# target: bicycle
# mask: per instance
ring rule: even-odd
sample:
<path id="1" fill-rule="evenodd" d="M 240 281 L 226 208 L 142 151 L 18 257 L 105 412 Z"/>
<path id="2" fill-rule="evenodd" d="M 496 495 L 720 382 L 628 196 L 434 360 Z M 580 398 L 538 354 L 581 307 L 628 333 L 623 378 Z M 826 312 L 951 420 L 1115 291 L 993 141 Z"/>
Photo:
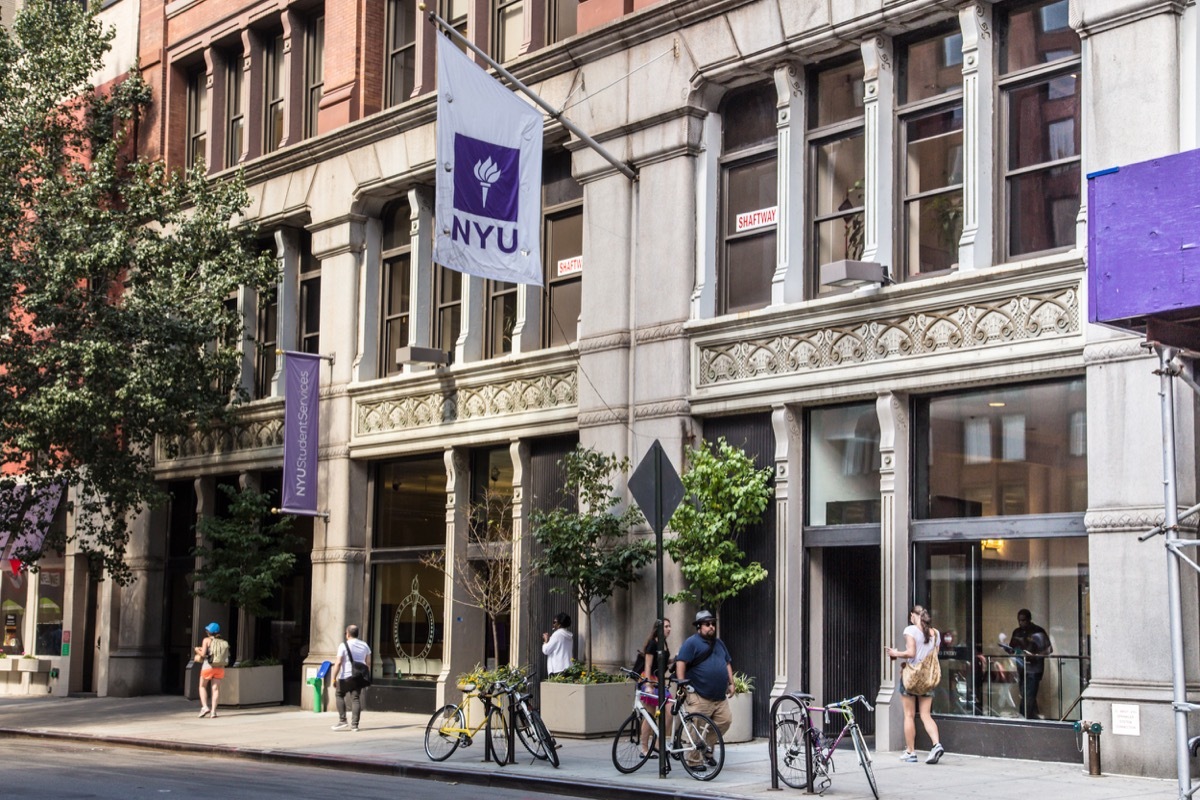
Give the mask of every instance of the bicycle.
<path id="1" fill-rule="evenodd" d="M 806 788 L 808 780 L 807 759 L 805 737 L 810 744 L 813 767 L 814 790 L 822 794 L 831 785 L 831 776 L 835 769 L 833 755 L 848 732 L 874 797 L 878 800 L 879 795 L 867 746 L 851 707 L 860 701 L 868 712 L 875 710 L 864 696 L 860 695 L 818 707 L 805 703 L 800 711 L 779 718 L 776 725 L 777 774 L 783 782 L 793 788 Z M 837 713 L 843 716 L 842 730 L 831 740 L 813 723 L 813 712 L 819 712 L 822 723 Z"/>
<path id="2" fill-rule="evenodd" d="M 666 752 L 670 758 L 678 760 L 692 778 L 702 781 L 711 780 L 719 774 L 724 764 L 724 742 L 720 730 L 710 718 L 700 713 L 686 711 L 686 698 L 693 690 L 687 682 L 668 678 L 668 682 L 677 685 L 674 713 L 677 718 L 674 732 Z M 632 712 L 619 729 L 613 743 L 612 760 L 618 771 L 629 775 L 639 769 L 657 749 L 658 715 L 663 712 L 658 707 L 652 711 L 644 705 L 644 698 L 657 698 L 657 693 L 640 687 L 646 680 L 637 672 L 622 667 L 622 673 L 639 682 L 634 698 Z M 643 722 L 649 725 L 651 731 L 647 751 L 641 751 L 641 735 Z M 665 767 L 670 771 L 669 762 Z"/>
<path id="3" fill-rule="evenodd" d="M 485 746 L 490 745 L 490 751 L 496 763 L 502 766 L 507 762 L 509 751 L 509 733 L 504 711 L 494 700 L 500 693 L 495 686 L 481 688 L 471 683 L 458 685 L 459 690 L 465 692 L 460 704 L 447 704 L 433 714 L 426 728 L 424 746 L 427 756 L 434 761 L 444 761 L 461 746 L 466 747 L 472 744 L 474 736 L 484 729 L 487 737 Z M 483 719 L 476 725 L 471 724 L 470 701 L 476 697 L 484 704 Z"/>
<path id="4" fill-rule="evenodd" d="M 527 751 L 540 760 L 548 760 L 556 769 L 561 765 L 557 751 L 559 746 L 532 704 L 526 676 L 520 675 L 510 683 L 498 685 L 499 690 L 507 695 L 509 706 L 513 712 L 513 724 L 515 734 Z"/>

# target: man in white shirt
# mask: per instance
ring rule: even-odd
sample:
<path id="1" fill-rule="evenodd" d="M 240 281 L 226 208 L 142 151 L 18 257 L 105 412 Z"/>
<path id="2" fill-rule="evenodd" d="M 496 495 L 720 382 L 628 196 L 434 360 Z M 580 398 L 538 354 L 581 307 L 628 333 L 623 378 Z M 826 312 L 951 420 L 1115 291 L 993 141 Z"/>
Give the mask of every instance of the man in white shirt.
<path id="1" fill-rule="evenodd" d="M 359 638 L 359 629 L 357 625 L 349 625 L 345 632 L 345 642 L 338 646 L 337 659 L 332 671 L 336 690 L 336 699 L 339 721 L 331 729 L 335 731 L 358 731 L 361 712 L 361 694 L 363 687 L 353 676 L 353 661 L 364 663 L 369 670 L 371 651 L 368 645 Z M 350 720 L 347 724 L 347 695 L 349 699 L 351 711 Z"/>

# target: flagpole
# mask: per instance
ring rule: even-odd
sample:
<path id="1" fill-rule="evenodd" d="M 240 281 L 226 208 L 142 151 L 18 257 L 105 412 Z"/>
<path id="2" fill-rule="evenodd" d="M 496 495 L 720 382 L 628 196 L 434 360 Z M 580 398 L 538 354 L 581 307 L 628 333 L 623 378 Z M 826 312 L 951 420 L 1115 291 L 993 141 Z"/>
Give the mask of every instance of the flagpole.
<path id="1" fill-rule="evenodd" d="M 637 181 L 639 177 L 638 172 L 630 165 L 619 160 L 589 135 L 584 132 L 564 116 L 562 111 L 554 108 L 472 42 L 466 38 L 433 11 L 429 11 L 427 16 L 430 22 L 445 31 L 452 39 L 468 48 L 544 110 L 564 127 L 616 168 L 620 172 L 632 181 Z M 421 9 L 425 9 L 425 3 L 420 4 Z"/>

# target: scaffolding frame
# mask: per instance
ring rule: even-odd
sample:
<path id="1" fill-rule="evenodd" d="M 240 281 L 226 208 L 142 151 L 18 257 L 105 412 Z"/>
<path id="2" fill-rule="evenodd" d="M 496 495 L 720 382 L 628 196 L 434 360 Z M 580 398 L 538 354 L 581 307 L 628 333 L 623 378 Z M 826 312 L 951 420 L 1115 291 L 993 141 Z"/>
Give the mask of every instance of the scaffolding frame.
<path id="1" fill-rule="evenodd" d="M 1200 356 L 1197 352 L 1148 339 L 1146 346 L 1155 351 L 1160 363 L 1155 373 L 1159 378 L 1160 411 L 1162 426 L 1162 452 L 1164 507 L 1164 521 L 1138 538 L 1143 542 L 1159 534 L 1164 534 L 1164 548 L 1167 556 L 1169 616 L 1172 676 L 1172 705 L 1175 725 L 1177 782 L 1179 800 L 1189 800 L 1200 788 L 1200 784 L 1193 785 L 1191 777 L 1191 761 L 1200 747 L 1200 736 L 1188 737 L 1188 714 L 1200 711 L 1200 705 L 1187 700 L 1181 582 L 1181 571 L 1184 564 L 1200 575 L 1200 563 L 1187 551 L 1200 545 L 1200 540 L 1179 538 L 1180 523 L 1200 513 L 1200 503 L 1180 512 L 1178 506 L 1175 436 L 1176 430 L 1175 403 L 1175 379 L 1182 380 L 1195 394 L 1200 395 L 1200 385 L 1195 376 L 1193 359 Z"/>

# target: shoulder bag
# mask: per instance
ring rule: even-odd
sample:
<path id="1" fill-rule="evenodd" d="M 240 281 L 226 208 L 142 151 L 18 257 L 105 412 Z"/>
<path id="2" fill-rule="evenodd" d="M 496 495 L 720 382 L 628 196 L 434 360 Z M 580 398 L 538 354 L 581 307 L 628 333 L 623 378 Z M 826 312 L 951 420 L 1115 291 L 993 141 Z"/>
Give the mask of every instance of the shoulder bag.
<path id="1" fill-rule="evenodd" d="M 350 640 L 346 640 L 345 645 L 348 659 L 351 665 L 351 678 L 359 689 L 371 686 L 371 674 L 370 670 L 365 663 L 355 660 L 352 649 L 350 645 Z"/>
<path id="2" fill-rule="evenodd" d="M 940 661 L 938 655 L 939 648 L 935 645 L 918 666 L 914 667 L 906 662 L 902 673 L 902 681 L 905 691 L 911 696 L 920 696 L 929 694 L 941 681 Z M 935 630 L 931 632 L 934 638 L 939 638 L 939 633 Z"/>

